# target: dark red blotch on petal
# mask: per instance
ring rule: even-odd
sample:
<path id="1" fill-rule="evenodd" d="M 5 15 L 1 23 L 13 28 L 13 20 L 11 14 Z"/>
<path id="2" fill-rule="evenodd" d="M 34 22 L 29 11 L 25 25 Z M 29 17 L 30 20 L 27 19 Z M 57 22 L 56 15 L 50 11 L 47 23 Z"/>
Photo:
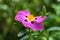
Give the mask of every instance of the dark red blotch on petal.
<path id="1" fill-rule="evenodd" d="M 34 24 L 34 21 L 31 21 L 32 24 Z"/>
<path id="2" fill-rule="evenodd" d="M 37 20 L 37 18 L 34 19 Z"/>
<path id="3" fill-rule="evenodd" d="M 28 20 L 26 19 L 23 21 L 28 22 Z"/>
<path id="4" fill-rule="evenodd" d="M 26 16 L 25 16 L 26 18 L 28 17 Z"/>

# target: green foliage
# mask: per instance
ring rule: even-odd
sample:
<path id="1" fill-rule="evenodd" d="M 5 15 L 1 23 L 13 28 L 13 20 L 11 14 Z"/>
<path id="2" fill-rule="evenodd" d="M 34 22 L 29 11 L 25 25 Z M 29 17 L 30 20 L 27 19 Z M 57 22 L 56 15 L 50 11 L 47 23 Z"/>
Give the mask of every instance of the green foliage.
<path id="1" fill-rule="evenodd" d="M 58 0 L 0 0 L 0 40 L 60 40 L 60 1 Z M 14 18 L 16 14 L 19 10 L 24 10 L 22 9 L 28 10 L 31 12 L 29 13 L 36 15 L 34 16 L 40 15 L 38 16 L 43 15 L 41 16 L 47 15 L 47 19 L 43 22 L 44 26 L 44 30 L 42 30 L 34 32 L 30 29 L 30 30 L 25 28 L 22 24 L 17 21 L 16 22 Z"/>

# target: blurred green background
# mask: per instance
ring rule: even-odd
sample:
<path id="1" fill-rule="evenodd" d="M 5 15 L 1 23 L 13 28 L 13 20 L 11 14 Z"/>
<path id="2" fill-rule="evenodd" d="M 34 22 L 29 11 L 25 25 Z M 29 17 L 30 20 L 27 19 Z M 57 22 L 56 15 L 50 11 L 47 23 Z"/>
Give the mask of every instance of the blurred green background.
<path id="1" fill-rule="evenodd" d="M 0 40 L 60 40 L 60 0 L 0 0 Z M 34 32 L 32 30 L 30 31 L 23 26 L 22 24 L 17 21 L 16 22 L 14 18 L 16 14 L 19 10 L 29 10 L 31 14 L 34 14 L 35 16 L 40 15 L 38 16 L 43 15 L 47 15 L 47 19 L 43 22 L 44 26 L 44 30 L 42 30 Z"/>

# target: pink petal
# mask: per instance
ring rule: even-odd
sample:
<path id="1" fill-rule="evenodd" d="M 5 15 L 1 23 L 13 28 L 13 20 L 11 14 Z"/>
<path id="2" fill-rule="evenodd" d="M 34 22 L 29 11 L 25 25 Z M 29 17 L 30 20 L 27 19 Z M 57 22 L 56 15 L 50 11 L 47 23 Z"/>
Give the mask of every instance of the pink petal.
<path id="1" fill-rule="evenodd" d="M 26 10 L 22 10 L 20 11 L 16 14 L 15 19 L 16 20 L 20 22 L 21 22 L 26 19 L 26 15 L 27 16 L 30 14 L 29 11 Z"/>
<path id="2" fill-rule="evenodd" d="M 44 27 L 42 23 L 38 23 L 36 22 L 32 23 L 29 21 L 25 22 L 27 21 L 22 21 L 22 23 L 26 28 L 30 28 L 34 31 L 39 30 L 43 30 Z"/>
<path id="3" fill-rule="evenodd" d="M 22 23 L 26 28 L 30 28 L 30 21 L 27 21 L 27 23 L 24 19 L 22 22 Z"/>
<path id="4" fill-rule="evenodd" d="M 42 30 L 44 29 L 44 27 L 42 23 L 33 23 L 35 24 L 31 25 L 31 27 L 30 27 L 33 31 Z"/>
<path id="5" fill-rule="evenodd" d="M 41 16 L 37 16 L 37 18 L 36 16 L 34 21 L 38 22 L 39 23 L 43 22 L 47 17 L 46 16 L 42 17 Z"/>
<path id="6" fill-rule="evenodd" d="M 21 10 L 16 14 L 18 15 L 22 15 L 26 16 L 30 14 L 30 12 L 26 10 Z"/>
<path id="7" fill-rule="evenodd" d="M 25 17 L 20 15 L 16 15 L 15 18 L 15 20 L 19 21 L 20 22 L 21 22 L 27 18 Z"/>

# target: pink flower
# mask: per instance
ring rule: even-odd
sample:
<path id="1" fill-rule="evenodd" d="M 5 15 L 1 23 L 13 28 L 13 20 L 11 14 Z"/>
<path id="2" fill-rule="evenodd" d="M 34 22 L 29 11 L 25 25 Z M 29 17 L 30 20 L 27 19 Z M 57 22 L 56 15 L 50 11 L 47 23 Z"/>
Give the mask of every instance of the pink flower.
<path id="1" fill-rule="evenodd" d="M 42 23 L 46 18 L 46 16 L 43 17 L 39 16 L 35 17 L 32 15 L 31 15 L 29 11 L 25 10 L 22 10 L 20 11 L 16 14 L 15 19 L 16 20 L 22 23 L 26 28 L 30 28 L 34 31 L 39 30 L 43 30 L 44 28 L 43 24 Z"/>

